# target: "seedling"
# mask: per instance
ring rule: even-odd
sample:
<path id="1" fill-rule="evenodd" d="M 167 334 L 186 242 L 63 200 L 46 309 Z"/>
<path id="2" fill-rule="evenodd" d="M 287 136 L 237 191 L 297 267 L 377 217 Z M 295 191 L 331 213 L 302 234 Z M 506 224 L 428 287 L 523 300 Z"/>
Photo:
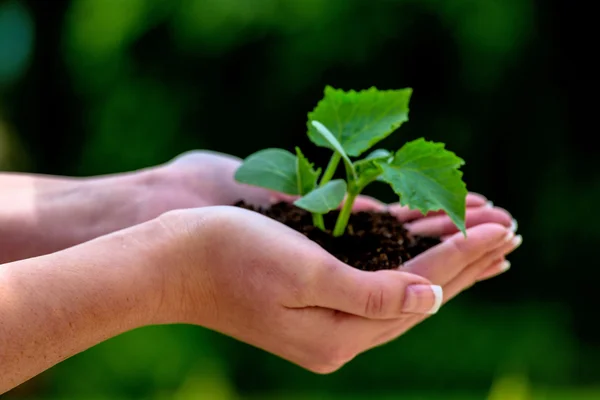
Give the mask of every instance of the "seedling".
<path id="1" fill-rule="evenodd" d="M 381 149 L 372 150 L 365 158 L 353 161 L 350 157 L 359 157 L 408 121 L 409 105 L 412 89 L 388 90 L 378 90 L 374 87 L 367 90 L 347 92 L 327 86 L 324 92 L 324 97 L 308 115 L 308 136 L 315 145 L 331 149 L 333 153 L 324 172 L 310 163 L 297 146 L 295 155 L 285 150 L 271 148 L 259 151 L 247 157 L 234 176 L 238 182 L 266 188 L 291 195 L 301 196 L 293 204 L 312 213 L 314 225 L 325 231 L 323 215 L 343 204 L 333 230 L 333 236 L 340 236 L 344 234 L 356 197 L 371 183 L 377 181 L 388 183 L 399 197 L 400 204 L 419 210 L 423 213 L 444 210 L 461 232 L 465 233 L 465 213 L 467 189 L 459 169 L 465 162 L 446 148 L 444 144 L 427 141 L 422 138 L 407 143 L 394 153 Z M 332 179 L 341 161 L 344 165 L 346 179 Z"/>

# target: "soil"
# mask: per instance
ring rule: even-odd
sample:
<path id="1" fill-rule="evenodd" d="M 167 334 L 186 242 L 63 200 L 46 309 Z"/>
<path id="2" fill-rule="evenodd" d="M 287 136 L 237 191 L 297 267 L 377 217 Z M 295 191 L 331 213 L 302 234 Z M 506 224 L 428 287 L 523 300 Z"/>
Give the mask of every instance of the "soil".
<path id="1" fill-rule="evenodd" d="M 276 220 L 301 233 L 318 244 L 341 261 L 349 265 L 362 270 L 373 271 L 398 268 L 404 263 L 439 243 L 440 238 L 418 236 L 409 234 L 400 221 L 389 213 L 373 212 L 358 212 L 351 215 L 345 234 L 339 237 L 334 237 L 329 230 L 323 231 L 313 226 L 312 217 L 310 213 L 289 203 L 281 203 L 275 204 L 268 208 L 258 208 L 240 201 L 234 205 L 239 207 L 257 212 Z M 332 229 L 339 213 L 337 210 L 324 215 L 325 225 L 328 229 Z"/>

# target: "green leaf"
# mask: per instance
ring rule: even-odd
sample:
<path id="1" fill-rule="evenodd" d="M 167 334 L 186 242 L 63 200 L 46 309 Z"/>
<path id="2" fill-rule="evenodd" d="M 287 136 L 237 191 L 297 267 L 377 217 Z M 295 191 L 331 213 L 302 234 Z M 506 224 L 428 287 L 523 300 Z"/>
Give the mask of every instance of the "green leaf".
<path id="1" fill-rule="evenodd" d="M 362 163 L 356 166 L 357 173 L 358 177 L 358 186 L 360 190 L 370 183 L 378 178 L 382 174 L 383 170 L 380 166 L 376 161 L 371 161 L 367 163 Z"/>
<path id="2" fill-rule="evenodd" d="M 354 157 L 358 156 L 389 135 L 408 119 L 409 105 L 412 89 L 388 90 L 380 91 L 373 87 L 367 90 L 357 92 L 352 90 L 347 92 L 327 86 L 324 93 L 324 97 L 309 115 L 308 134 L 311 140 L 318 146 L 336 149 L 318 133 L 317 129 L 309 122 L 317 120 L 329 128 L 348 156 Z"/>
<path id="3" fill-rule="evenodd" d="M 340 178 L 329 182 L 323 186 L 316 189 L 294 202 L 295 205 L 308 211 L 313 213 L 324 214 L 339 207 L 340 204 L 343 200 L 346 193 L 346 182 Z"/>
<path id="4" fill-rule="evenodd" d="M 376 149 L 368 155 L 362 160 L 360 161 L 380 160 L 384 159 L 388 159 L 392 157 L 392 155 L 388 150 L 382 149 Z"/>
<path id="5" fill-rule="evenodd" d="M 378 162 L 385 162 L 391 159 L 393 156 L 390 152 L 384 149 L 378 149 L 369 154 L 364 159 L 356 161 L 354 164 L 358 177 L 359 187 L 363 187 L 375 180 L 379 180 L 379 177 L 383 171 Z"/>
<path id="6" fill-rule="evenodd" d="M 382 149 L 378 149 L 369 154 L 368 156 L 363 159 L 354 162 L 354 166 L 356 169 L 359 175 L 361 170 L 369 169 L 374 167 L 378 167 L 376 162 L 385 162 L 391 159 L 393 156 L 389 151 Z"/>
<path id="7" fill-rule="evenodd" d="M 300 194 L 298 190 L 297 165 L 296 156 L 286 150 L 278 149 L 266 149 L 257 152 L 247 157 L 241 166 L 236 170 L 235 177 L 236 181 L 247 184 L 257 186 L 292 195 Z"/>
<path id="8" fill-rule="evenodd" d="M 311 124 L 316 130 L 317 134 L 329 144 L 330 148 L 337 152 L 342 158 L 348 171 L 350 172 L 353 177 L 356 177 L 356 172 L 352 163 L 350 159 L 344 150 L 344 149 L 338 141 L 329 130 L 329 129 L 320 122 L 315 120 Z"/>
<path id="9" fill-rule="evenodd" d="M 307 158 L 304 156 L 299 147 L 296 147 L 296 163 L 297 185 L 297 189 L 299 194 L 304 195 L 315 189 L 317 182 L 321 172 L 320 168 L 315 171 L 313 164 L 309 162 Z"/>
<path id="10" fill-rule="evenodd" d="M 467 191 L 466 186 L 462 179 L 462 173 L 459 169 L 465 162 L 452 152 L 444 148 L 444 144 L 425 141 L 424 139 L 418 139 L 404 145 L 389 163 L 379 162 L 380 166 L 383 170 L 382 179 L 390 184 L 395 192 L 400 196 L 400 203 L 412 209 L 418 209 L 424 213 L 431 211 L 444 210 L 461 231 L 465 234 L 465 216 Z"/>

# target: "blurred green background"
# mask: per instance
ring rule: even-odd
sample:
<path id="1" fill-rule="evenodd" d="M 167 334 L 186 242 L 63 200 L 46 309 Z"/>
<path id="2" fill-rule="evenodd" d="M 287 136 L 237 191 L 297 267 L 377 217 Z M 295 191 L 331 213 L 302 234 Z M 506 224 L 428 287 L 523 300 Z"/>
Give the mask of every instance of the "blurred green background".
<path id="1" fill-rule="evenodd" d="M 303 148 L 310 158 L 325 164 L 328 152 L 306 145 L 305 120 L 327 84 L 346 89 L 414 87 L 410 121 L 385 145 L 396 149 L 405 141 L 418 137 L 441 141 L 467 161 L 464 171 L 469 189 L 483 193 L 517 217 L 525 244 L 510 258 L 514 267 L 503 277 L 478 285 L 449 304 L 442 312 L 396 341 L 361 356 L 333 375 L 317 376 L 249 346 L 194 326 L 147 327 L 115 338 L 61 364 L 6 395 L 2 399 L 39 398 L 86 399 L 306 399 L 509 400 L 600 399 L 600 329 L 593 297 L 600 277 L 595 246 L 600 242 L 600 218 L 593 212 L 600 198 L 599 151 L 588 140 L 598 101 L 590 86 L 598 71 L 590 62 L 593 55 L 593 14 L 571 6 L 569 1 L 491 0 L 0 0 L 0 169 L 71 175 L 92 175 L 131 170 L 164 162 L 193 147 L 245 156 L 263 147 Z M 369 193 L 394 202 L 391 194 L 376 187 Z"/>

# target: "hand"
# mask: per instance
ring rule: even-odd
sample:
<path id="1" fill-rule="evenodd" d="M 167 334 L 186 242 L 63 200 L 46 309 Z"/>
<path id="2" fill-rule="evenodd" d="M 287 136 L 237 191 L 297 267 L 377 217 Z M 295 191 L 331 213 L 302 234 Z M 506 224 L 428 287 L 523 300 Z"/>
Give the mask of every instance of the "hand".
<path id="1" fill-rule="evenodd" d="M 222 205 L 230 205 L 241 199 L 250 203 L 264 206 L 281 201 L 292 201 L 297 197 L 275 192 L 265 189 L 237 183 L 233 178 L 235 171 L 242 162 L 239 158 L 220 153 L 205 151 L 190 151 L 179 156 L 158 169 L 163 176 L 163 180 L 174 185 L 173 189 L 157 191 L 153 198 L 160 199 L 163 194 L 163 211 L 181 208 Z M 412 210 L 397 203 L 388 205 L 369 196 L 361 195 L 355 201 L 353 211 L 370 210 L 387 211 L 396 216 L 413 234 L 446 238 L 459 231 L 457 227 L 443 211 L 431 212 L 426 215 L 417 210 Z M 466 227 L 470 228 L 487 223 L 495 223 L 507 227 L 514 233 L 518 228 L 517 222 L 507 210 L 494 206 L 483 194 L 469 193 L 466 199 Z M 489 276 L 503 272 L 510 267 L 510 263 L 502 257 L 496 263 L 496 267 L 490 270 Z M 152 216 L 160 214 L 154 211 Z"/>
<path id="2" fill-rule="evenodd" d="M 282 199 L 283 195 L 266 189 L 237 183 L 233 177 L 242 160 L 230 155 L 208 151 L 200 151 L 196 150 L 184 153 L 167 163 L 149 170 L 153 174 L 158 184 L 153 188 L 152 204 L 154 208 L 152 212 L 153 216 L 170 210 L 222 205 L 231 205 L 238 201 L 243 200 L 256 205 L 267 206 Z"/>
<path id="3" fill-rule="evenodd" d="M 396 216 L 411 233 L 418 235 L 440 237 L 445 240 L 458 233 L 458 228 L 443 211 L 431 212 L 426 215 L 417 210 L 412 210 L 397 204 L 387 205 L 369 197 L 364 196 L 356 200 L 355 210 L 367 210 L 387 211 Z M 466 200 L 466 227 L 470 228 L 483 224 L 494 223 L 507 227 L 514 235 L 518 228 L 517 222 L 506 210 L 496 207 L 483 196 L 475 193 L 469 193 Z M 511 263 L 504 258 L 507 253 L 499 256 L 479 278 L 479 280 L 487 279 L 504 272 L 510 268 Z M 513 248 L 518 247 L 522 241 L 522 236 L 513 236 Z M 413 272 L 420 274 L 418 269 Z"/>
<path id="4" fill-rule="evenodd" d="M 233 179 L 233 173 L 241 161 L 232 157 L 208 152 L 193 152 L 182 155 L 168 164 L 133 172 L 86 178 L 73 178 L 23 174 L 0 174 L 0 185 L 3 189 L 0 196 L 0 264 L 55 252 L 131 226 L 151 220 L 165 212 L 176 209 L 230 204 L 242 199 L 258 204 L 268 205 L 271 194 L 268 190 L 239 185 Z"/>
<path id="5" fill-rule="evenodd" d="M 418 210 L 412 210 L 407 207 L 396 203 L 388 205 L 368 196 L 361 196 L 356 199 L 354 207 L 354 211 L 368 210 L 383 211 L 388 211 L 399 219 L 411 233 L 418 235 L 440 237 L 444 237 L 458 232 L 458 228 L 443 211 L 430 212 L 424 215 Z M 518 227 L 517 222 L 508 211 L 494 206 L 492 202 L 487 200 L 483 195 L 475 193 L 468 193 L 466 200 L 466 217 L 465 224 L 467 228 L 476 226 L 485 223 L 496 223 L 507 227 L 515 233 Z"/>
<path id="6" fill-rule="evenodd" d="M 202 209 L 185 210 L 168 213 L 158 219 L 170 235 L 170 247 L 161 261 L 165 274 L 162 305 L 157 314 L 157 323 L 189 323 L 203 325 L 273 353 L 315 372 L 328 373 L 336 370 L 360 353 L 400 335 L 437 310 L 441 301 L 437 284 L 443 287 L 445 302 L 472 284 L 512 247 L 512 232 L 498 224 L 483 224 L 468 230 L 468 239 L 458 234 L 411 261 L 404 271 L 365 272 L 349 267 L 300 234 L 275 221 L 249 211 L 232 207 L 210 207 Z"/>
<path id="7" fill-rule="evenodd" d="M 220 205 L 230 205 L 240 200 L 244 200 L 252 204 L 266 206 L 279 201 L 293 201 L 295 197 L 257 187 L 237 183 L 234 179 L 234 173 L 241 163 L 241 159 L 225 154 L 206 151 L 190 151 L 179 156 L 170 162 L 157 168 L 158 175 L 162 176 L 161 181 L 170 189 L 156 190 L 152 197 L 154 206 L 153 216 L 173 209 Z M 450 219 L 442 212 L 432 212 L 425 216 L 417 210 L 410 210 L 397 204 L 387 205 L 368 196 L 360 196 L 355 200 L 354 211 L 373 209 L 390 212 L 398 217 L 413 233 L 431 236 L 442 236 L 454 233 L 458 230 Z M 485 223 L 496 223 L 516 229 L 516 222 L 507 211 L 493 206 L 484 196 L 471 192 L 467 197 L 466 226 L 470 227 Z"/>
<path id="8" fill-rule="evenodd" d="M 242 161 L 234 157 L 206 151 L 193 151 L 181 155 L 169 163 L 135 172 L 80 179 L 17 174 L 0 174 L 0 185 L 5 189 L 0 197 L 0 235 L 3 239 L 0 243 L 0 263 L 51 253 L 127 227 L 148 221 L 169 210 L 232 204 L 241 199 L 253 204 L 265 206 L 280 201 L 292 201 L 292 197 L 260 188 L 239 184 L 233 178 L 235 171 Z M 432 235 L 446 235 L 457 231 L 448 217 L 438 213 L 425 216 L 392 204 L 388 209 L 405 222 L 411 221 L 409 226 L 412 232 Z M 506 211 L 496 208 L 485 208 L 486 200 L 482 195 L 470 194 L 468 200 L 467 227 L 491 221 L 510 227 L 511 217 Z M 356 202 L 355 210 L 366 207 L 386 209 L 385 204 L 361 195 Z"/>

